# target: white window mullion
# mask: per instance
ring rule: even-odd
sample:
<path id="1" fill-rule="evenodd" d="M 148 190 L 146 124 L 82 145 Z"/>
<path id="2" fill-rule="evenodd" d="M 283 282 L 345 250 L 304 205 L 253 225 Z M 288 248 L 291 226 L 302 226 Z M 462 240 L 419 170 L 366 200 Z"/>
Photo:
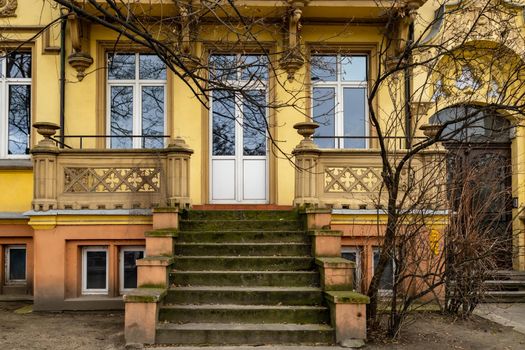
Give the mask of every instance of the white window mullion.
<path id="1" fill-rule="evenodd" d="M 142 135 L 141 130 L 142 120 L 141 116 L 142 112 L 142 101 L 141 94 L 142 86 L 137 79 L 133 87 L 134 91 L 133 92 L 133 122 L 132 135 Z M 133 148 L 142 148 L 142 138 L 133 138 L 132 145 L 133 143 Z"/>
<path id="2" fill-rule="evenodd" d="M 242 165 L 243 157 L 243 125 L 242 102 L 242 98 L 239 93 L 235 93 L 235 137 L 236 140 L 235 149 L 236 176 L 239 181 L 237 181 L 236 196 L 236 201 L 243 201 L 243 169 Z"/>
<path id="3" fill-rule="evenodd" d="M 4 78 L 2 78 L 0 84 L 0 109 L 1 107 L 0 114 L 0 157 L 4 157 L 7 156 L 8 131 L 7 129 L 8 125 L 7 118 L 8 111 L 7 100 L 7 93 L 6 84 Z M 2 75 L 3 77 L 6 75 Z"/>

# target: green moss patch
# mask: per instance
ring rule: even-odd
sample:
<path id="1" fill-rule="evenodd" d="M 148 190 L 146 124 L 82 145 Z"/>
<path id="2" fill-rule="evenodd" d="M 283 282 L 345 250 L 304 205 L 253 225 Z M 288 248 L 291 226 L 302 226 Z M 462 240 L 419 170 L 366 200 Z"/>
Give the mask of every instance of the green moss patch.
<path id="1" fill-rule="evenodd" d="M 328 301 L 336 304 L 340 303 L 345 304 L 369 304 L 370 300 L 368 296 L 356 292 L 350 291 L 325 291 L 325 297 Z"/>

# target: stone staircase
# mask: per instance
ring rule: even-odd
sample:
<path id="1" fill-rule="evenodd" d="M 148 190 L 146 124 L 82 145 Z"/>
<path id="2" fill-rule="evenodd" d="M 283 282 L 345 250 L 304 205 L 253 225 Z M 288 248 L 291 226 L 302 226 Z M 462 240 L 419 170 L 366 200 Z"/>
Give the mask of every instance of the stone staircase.
<path id="1" fill-rule="evenodd" d="M 332 345 L 335 340 L 334 330 L 330 325 L 330 313 L 324 302 L 317 269 L 311 253 L 310 237 L 305 232 L 297 214 L 291 211 L 248 211 L 189 211 L 183 216 L 174 249 L 175 253 L 173 268 L 170 275 L 171 286 L 159 310 L 159 320 L 155 336 L 157 344 L 190 345 L 270 345 L 274 344 L 317 345 Z"/>
<path id="2" fill-rule="evenodd" d="M 484 282 L 486 290 L 484 295 L 483 302 L 490 303 L 504 303 L 525 302 L 525 271 L 500 270 L 498 271 L 494 271 L 491 275 L 491 279 Z"/>

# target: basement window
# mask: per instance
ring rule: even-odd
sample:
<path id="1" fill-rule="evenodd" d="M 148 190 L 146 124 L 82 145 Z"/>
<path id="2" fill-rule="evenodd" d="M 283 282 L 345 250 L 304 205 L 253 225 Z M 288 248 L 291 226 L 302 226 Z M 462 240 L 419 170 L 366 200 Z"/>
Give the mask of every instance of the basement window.
<path id="1" fill-rule="evenodd" d="M 14 245 L 12 246 L 7 246 L 5 249 L 5 257 L 6 284 L 19 284 L 26 283 L 26 246 L 22 245 Z"/>
<path id="2" fill-rule="evenodd" d="M 107 247 L 84 247 L 82 253 L 82 294 L 88 295 L 95 294 L 108 294 L 108 251 Z"/>
<path id="3" fill-rule="evenodd" d="M 378 291 L 382 294 L 390 294 L 392 291 L 394 283 L 394 274 L 395 264 L 393 256 L 388 262 L 382 275 L 380 279 Z M 373 248 L 373 266 L 375 271 L 377 266 L 379 262 L 380 254 L 381 251 L 380 248 Z"/>
<path id="4" fill-rule="evenodd" d="M 353 286 L 354 290 L 360 292 L 361 288 L 361 268 L 362 264 L 361 255 L 361 249 L 358 247 L 343 247 L 341 255 L 344 259 L 351 261 L 355 263 L 355 268 L 353 274 Z"/>
<path id="5" fill-rule="evenodd" d="M 136 260 L 144 258 L 145 254 L 144 247 L 126 247 L 121 249 L 120 254 L 120 289 L 121 293 L 128 291 L 132 289 L 137 288 L 137 271 Z"/>

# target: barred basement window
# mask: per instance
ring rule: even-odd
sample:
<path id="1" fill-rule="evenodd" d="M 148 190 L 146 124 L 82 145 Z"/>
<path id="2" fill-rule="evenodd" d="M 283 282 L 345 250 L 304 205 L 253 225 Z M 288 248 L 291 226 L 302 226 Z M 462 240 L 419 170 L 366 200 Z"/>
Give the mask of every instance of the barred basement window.
<path id="1" fill-rule="evenodd" d="M 13 52 L 7 55 L 1 52 L 0 53 L 0 158 L 27 158 L 29 154 L 30 143 L 29 141 L 31 126 L 31 53 L 27 52 Z"/>
<path id="2" fill-rule="evenodd" d="M 105 247 L 85 247 L 82 251 L 82 294 L 88 295 L 91 294 L 108 294 L 108 249 Z"/>

